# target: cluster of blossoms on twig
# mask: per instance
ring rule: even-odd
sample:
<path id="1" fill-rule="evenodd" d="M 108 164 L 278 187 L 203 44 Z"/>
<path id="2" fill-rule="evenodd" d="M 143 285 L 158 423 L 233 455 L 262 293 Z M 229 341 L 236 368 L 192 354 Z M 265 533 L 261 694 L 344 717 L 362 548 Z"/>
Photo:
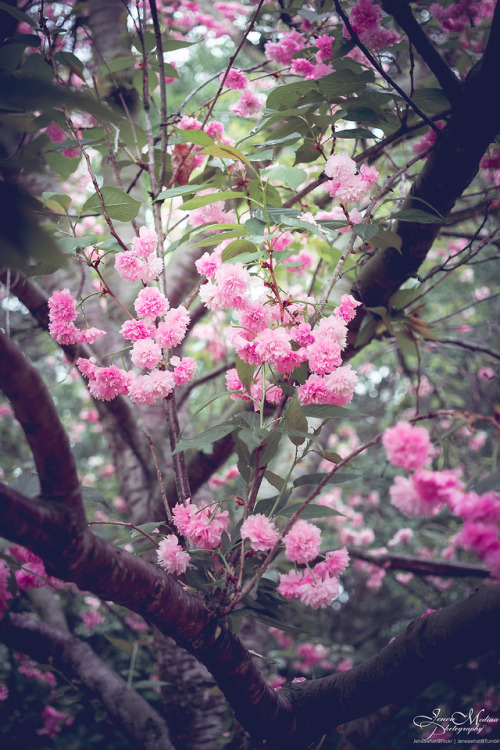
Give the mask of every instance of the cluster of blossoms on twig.
<path id="1" fill-rule="evenodd" d="M 424 428 L 411 425 L 407 422 L 399 422 L 384 432 L 383 443 L 390 463 L 413 473 L 406 477 L 397 476 L 390 490 L 391 503 L 408 516 L 427 516 L 436 514 L 448 505 L 452 513 L 464 520 L 464 526 L 453 541 L 454 545 L 472 550 L 485 561 L 494 576 L 500 579 L 500 494 L 491 490 L 481 495 L 474 492 L 467 492 L 458 473 L 452 470 L 434 471 L 426 467 L 431 461 L 434 452 L 428 431 Z"/>

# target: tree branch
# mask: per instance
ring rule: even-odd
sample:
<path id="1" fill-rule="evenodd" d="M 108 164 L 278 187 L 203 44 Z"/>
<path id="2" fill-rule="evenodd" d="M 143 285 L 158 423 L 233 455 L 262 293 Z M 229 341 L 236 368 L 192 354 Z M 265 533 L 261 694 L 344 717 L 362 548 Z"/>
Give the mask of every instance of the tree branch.
<path id="1" fill-rule="evenodd" d="M 359 549 L 349 548 L 349 553 L 352 557 L 363 560 L 388 570 L 405 570 L 420 575 L 428 575 L 450 577 L 466 577 L 475 576 L 485 578 L 489 577 L 490 571 L 483 566 L 437 560 L 432 560 L 411 556 L 400 555 L 391 553 L 384 553 L 378 554 L 365 552 Z"/>
<path id="2" fill-rule="evenodd" d="M 85 513 L 82 502 L 80 486 L 75 461 L 72 454 L 69 441 L 49 393 L 38 371 L 30 365 L 24 356 L 7 336 L 0 330 L 0 389 L 12 404 L 14 413 L 24 432 L 31 449 L 39 477 L 42 495 L 48 499 L 63 502 L 71 509 L 80 524 L 85 524 Z"/>
<path id="3" fill-rule="evenodd" d="M 0 639 L 9 647 L 27 654 L 33 658 L 45 662 L 50 659 L 54 666 L 91 696 L 99 699 L 110 713 L 119 728 L 124 730 L 138 747 L 148 750 L 174 750 L 169 738 L 168 730 L 165 722 L 151 706 L 117 674 L 105 664 L 89 645 L 70 633 L 61 631 L 53 626 L 38 621 L 29 615 L 12 613 L 9 618 L 4 618 L 0 623 Z"/>
<path id="4" fill-rule="evenodd" d="M 452 103 L 457 100 L 461 92 L 461 82 L 440 55 L 413 15 L 409 3 L 398 0 L 383 0 L 382 4 L 386 12 L 390 14 L 404 31 L 438 81 L 447 97 Z"/>

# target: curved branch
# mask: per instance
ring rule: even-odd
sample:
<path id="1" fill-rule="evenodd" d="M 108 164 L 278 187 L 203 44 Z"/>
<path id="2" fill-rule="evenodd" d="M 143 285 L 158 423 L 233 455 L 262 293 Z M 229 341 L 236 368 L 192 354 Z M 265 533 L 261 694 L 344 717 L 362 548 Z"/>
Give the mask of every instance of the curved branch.
<path id="1" fill-rule="evenodd" d="M 404 704 L 434 680 L 444 675 L 454 665 L 498 647 L 500 643 L 498 620 L 500 616 L 500 586 L 490 585 L 478 590 L 465 600 L 448 606 L 436 612 L 413 621 L 409 627 L 376 655 L 346 672 L 284 688 L 280 693 L 285 693 L 292 702 L 295 720 L 293 736 L 283 737 L 279 747 L 288 750 L 303 750 L 311 740 L 311 729 L 317 738 L 340 724 L 369 714 L 391 703 Z"/>
<path id="2" fill-rule="evenodd" d="M 47 388 L 37 370 L 30 365 L 24 356 L 7 336 L 0 330 L 0 389 L 12 404 L 14 413 L 24 432 L 31 449 L 39 477 L 42 494 L 48 499 L 62 501 L 73 511 L 80 524 L 85 523 L 85 517 L 76 465 L 68 438 Z"/>
<path id="3" fill-rule="evenodd" d="M 175 750 L 170 741 L 166 724 L 154 709 L 113 670 L 109 668 L 88 644 L 69 633 L 33 619 L 30 615 L 12 613 L 9 618 L 4 618 L 0 623 L 0 638 L 7 646 L 27 654 L 33 658 L 45 662 L 50 658 L 55 667 L 93 697 L 97 697 L 104 705 L 120 728 L 124 730 L 137 745 L 145 750 Z"/>
<path id="4" fill-rule="evenodd" d="M 483 566 L 449 561 L 422 559 L 418 557 L 386 553 L 377 554 L 364 552 L 363 550 L 349 548 L 349 554 L 353 557 L 370 563 L 388 570 L 404 570 L 419 575 L 428 575 L 450 577 L 468 577 L 473 576 L 485 578 L 489 577 L 490 571 Z"/>
<path id="5" fill-rule="evenodd" d="M 461 82 L 440 55 L 413 15 L 409 4 L 400 0 L 383 0 L 382 4 L 386 12 L 390 14 L 404 31 L 438 81 L 447 97 L 452 103 L 459 97 L 461 90 Z"/>

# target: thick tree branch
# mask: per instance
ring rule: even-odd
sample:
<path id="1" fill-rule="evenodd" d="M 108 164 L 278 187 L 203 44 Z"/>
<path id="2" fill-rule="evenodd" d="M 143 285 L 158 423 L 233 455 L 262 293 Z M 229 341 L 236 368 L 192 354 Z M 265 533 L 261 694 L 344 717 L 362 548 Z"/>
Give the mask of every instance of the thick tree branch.
<path id="1" fill-rule="evenodd" d="M 107 709 L 119 728 L 125 731 L 138 748 L 146 750 L 174 750 L 169 738 L 168 730 L 164 721 L 150 705 L 117 674 L 105 664 L 89 645 L 71 634 L 36 620 L 29 615 L 12 613 L 9 618 L 4 618 L 0 623 L 0 639 L 9 647 L 27 654 L 33 658 L 44 662 L 48 660 L 68 678 L 92 697 L 97 697 Z"/>
<path id="2" fill-rule="evenodd" d="M 15 416 L 22 428 L 32 451 L 41 486 L 41 492 L 47 499 L 63 501 L 74 513 L 80 524 L 85 523 L 85 518 L 76 466 L 71 450 L 69 441 L 47 389 L 37 370 L 30 365 L 22 354 L 9 338 L 0 330 L 0 389 L 11 402 Z"/>
<path id="3" fill-rule="evenodd" d="M 292 736 L 283 738 L 280 747 L 289 750 L 303 750 L 311 740 L 312 730 L 317 739 L 340 724 L 371 713 L 393 702 L 403 705 L 434 680 L 446 674 L 451 667 L 470 658 L 497 648 L 500 644 L 498 625 L 500 614 L 500 586 L 490 585 L 478 590 L 465 600 L 413 621 L 408 628 L 375 656 L 346 672 L 284 688 L 281 692 L 289 696 L 293 704 L 295 721 Z"/>
<path id="4" fill-rule="evenodd" d="M 445 218 L 476 174 L 483 154 L 500 130 L 500 114 L 492 112 L 490 104 L 491 89 L 500 68 L 500 4 L 496 5 L 490 36 L 482 61 L 472 70 L 463 86 L 462 94 L 454 104 L 446 127 L 437 139 L 435 147 L 401 208 L 425 210 L 427 204 Z M 405 280 L 416 273 L 431 247 L 443 224 L 437 223 L 398 222 L 396 229 L 402 240 L 401 251 L 391 248 L 380 249 L 362 266 L 352 291 L 367 307 L 383 305 Z M 353 335 L 359 328 L 363 315 L 358 313 L 354 321 Z"/>
<path id="5" fill-rule="evenodd" d="M 393 553 L 369 553 L 359 549 L 349 548 L 349 552 L 352 557 L 380 566 L 387 570 L 405 570 L 420 575 L 426 575 L 450 577 L 467 577 L 474 576 L 484 578 L 489 577 L 490 571 L 484 566 L 447 561 L 432 560 L 411 556 L 401 555 Z"/>
<path id="6" fill-rule="evenodd" d="M 382 4 L 386 12 L 390 14 L 404 31 L 424 61 L 435 76 L 449 100 L 453 103 L 459 96 L 461 91 L 461 82 L 440 55 L 413 15 L 409 3 L 402 0 L 383 0 Z"/>

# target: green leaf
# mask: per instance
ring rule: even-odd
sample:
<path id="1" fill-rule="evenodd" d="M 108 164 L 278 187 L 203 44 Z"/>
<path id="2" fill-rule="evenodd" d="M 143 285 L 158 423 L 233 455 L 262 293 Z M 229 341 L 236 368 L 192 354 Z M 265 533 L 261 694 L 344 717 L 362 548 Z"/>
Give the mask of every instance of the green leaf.
<path id="1" fill-rule="evenodd" d="M 176 51 L 175 50 L 189 47 L 194 46 L 198 42 L 189 42 L 181 40 L 173 39 L 164 39 L 162 45 L 164 52 Z"/>
<path id="2" fill-rule="evenodd" d="M 211 193 L 207 195 L 199 196 L 187 201 L 182 206 L 178 207 L 182 210 L 189 210 L 194 209 L 215 203 L 221 201 L 240 198 L 243 199 L 247 199 L 246 194 L 240 192 L 228 190 L 230 191 L 223 191 Z"/>
<path id="3" fill-rule="evenodd" d="M 208 147 L 216 145 L 214 140 L 206 133 L 203 130 L 193 129 L 188 130 L 176 129 L 182 140 L 187 143 L 191 143 L 202 146 L 208 146 Z"/>
<path id="4" fill-rule="evenodd" d="M 300 516 L 301 519 L 308 519 L 323 518 L 333 516 L 342 516 L 346 515 L 327 506 L 310 504 L 304 508 Z M 279 515 L 290 518 L 302 507 L 303 503 L 299 503 L 288 506 L 280 511 Z"/>
<path id="5" fill-rule="evenodd" d="M 367 139 L 378 139 L 371 131 L 366 128 L 353 128 L 351 129 L 344 129 L 339 131 L 335 130 L 335 138 L 350 139 L 356 139 L 360 138 Z"/>
<path id="6" fill-rule="evenodd" d="M 275 455 L 277 451 L 283 434 L 281 430 L 277 429 L 273 429 L 262 441 L 261 444 L 263 447 L 259 454 L 259 466 L 264 466 L 268 464 Z"/>
<path id="7" fill-rule="evenodd" d="M 218 157 L 222 159 L 227 159 L 238 160 L 240 161 L 253 170 L 251 163 L 246 155 L 242 152 L 234 147 L 220 144 L 215 146 L 208 147 L 203 149 L 203 153 Z"/>
<path id="8" fill-rule="evenodd" d="M 388 230 L 380 229 L 379 227 L 379 231 L 375 237 L 373 244 L 380 248 L 384 248 L 393 247 L 399 252 L 401 252 L 402 243 L 402 239 L 398 233 Z"/>
<path id="9" fill-rule="evenodd" d="M 253 381 L 253 377 L 255 372 L 256 367 L 245 362 L 238 356 L 236 358 L 236 368 L 238 376 L 244 387 L 248 393 L 250 393 L 250 389 Z"/>
<path id="10" fill-rule="evenodd" d="M 287 430 L 308 433 L 308 424 L 306 416 L 302 407 L 299 402 L 296 394 L 288 403 L 285 414 L 285 422 Z M 306 437 L 289 434 L 289 439 L 295 446 L 299 446 L 305 441 Z"/>
<path id="11" fill-rule="evenodd" d="M 380 227 L 375 224 L 367 224 L 361 223 L 353 226 L 353 230 L 355 234 L 361 238 L 364 242 L 368 242 L 372 239 L 378 234 Z"/>
<path id="12" fill-rule="evenodd" d="M 352 410 L 345 407 L 330 405 L 307 405 L 303 407 L 304 414 L 308 417 L 320 418 L 324 419 L 331 418 L 353 418 L 354 415 Z"/>
<path id="13" fill-rule="evenodd" d="M 177 69 L 172 65 L 166 62 L 164 62 L 164 71 L 166 75 L 166 77 L 179 79 L 179 75 Z"/>
<path id="14" fill-rule="evenodd" d="M 74 73 L 84 80 L 82 73 L 84 68 L 84 64 L 77 56 L 72 53 L 65 51 L 58 51 L 54 56 L 56 62 L 60 63 L 66 66 Z"/>
<path id="15" fill-rule="evenodd" d="M 200 433 L 195 437 L 186 439 L 182 438 L 178 440 L 175 450 L 173 451 L 173 455 L 190 448 L 194 448 L 198 449 L 207 446 L 224 437 L 234 431 L 235 425 L 233 421 L 220 424 L 210 428 Z"/>
<path id="16" fill-rule="evenodd" d="M 405 209 L 392 214 L 391 218 L 401 221 L 419 223 L 446 223 L 446 220 L 436 214 L 432 214 L 426 211 L 419 209 Z"/>
<path id="17" fill-rule="evenodd" d="M 325 473 L 314 473 L 316 474 L 303 475 L 297 478 L 293 483 L 294 487 L 297 487 L 311 485 L 318 485 L 329 475 Z M 331 475 L 327 480 L 327 484 L 340 484 L 359 478 L 361 475 L 357 472 L 350 471 L 348 472 L 342 471 L 344 472 Z"/>
<path id="18" fill-rule="evenodd" d="M 264 474 L 265 479 L 274 487 L 280 492 L 286 485 L 285 480 L 273 472 L 267 469 Z"/>
<path id="19" fill-rule="evenodd" d="M 307 173 L 302 169 L 294 167 L 280 166 L 276 167 L 269 167 L 261 171 L 261 175 L 267 177 L 267 179 L 281 182 L 296 190 L 307 178 Z"/>
<path id="20" fill-rule="evenodd" d="M 318 82 L 319 89 L 328 101 L 332 101 L 342 96 L 351 96 L 355 93 L 359 93 L 363 91 L 366 83 L 370 83 L 376 80 L 372 71 L 364 71 L 358 74 L 349 69 L 344 69 L 341 73 L 335 72 L 321 78 Z"/>
<path id="21" fill-rule="evenodd" d="M 111 219 L 121 221 L 130 221 L 136 217 L 142 204 L 137 200 L 118 188 L 114 187 L 102 187 L 100 190 L 107 213 Z M 94 193 L 85 203 L 82 208 L 82 214 L 89 213 L 103 213 L 98 194 Z"/>
<path id="22" fill-rule="evenodd" d="M 58 211 L 62 208 L 65 211 L 67 211 L 72 201 L 71 197 L 68 195 L 52 192 L 43 192 L 42 197 L 46 206 L 50 209 Z"/>
<path id="23" fill-rule="evenodd" d="M 106 63 L 106 70 L 112 73 L 119 72 L 126 69 L 135 66 L 136 58 L 132 56 L 120 56 Z"/>
<path id="24" fill-rule="evenodd" d="M 24 22 L 28 24 L 33 28 L 37 28 L 37 24 L 32 18 L 22 11 L 15 7 L 9 4 L 4 2 L 0 2 L 0 10 L 4 11 L 19 21 Z"/>
<path id="25" fill-rule="evenodd" d="M 314 141 L 306 140 L 297 150 L 295 154 L 295 160 L 294 165 L 296 164 L 303 163 L 307 164 L 313 162 L 317 160 L 320 154 L 315 145 Z"/>
<path id="26" fill-rule="evenodd" d="M 267 109 L 272 110 L 277 110 L 288 109 L 298 102 L 301 97 L 308 92 L 313 91 L 316 87 L 315 82 L 307 81 L 300 81 L 292 83 L 278 86 L 268 93 L 266 105 Z"/>
<path id="27" fill-rule="evenodd" d="M 253 255 L 258 254 L 258 249 L 256 245 L 246 239 L 236 239 L 224 248 L 221 258 L 222 262 L 227 262 L 232 259 L 237 259 L 241 254 L 245 253 L 245 254 L 249 253 Z"/>
<path id="28" fill-rule="evenodd" d="M 389 298 L 388 303 L 389 308 L 394 308 L 398 310 L 402 310 L 423 294 L 423 287 L 420 285 L 410 289 L 401 289 L 396 292 Z"/>
<path id="29" fill-rule="evenodd" d="M 394 334 L 396 340 L 399 348 L 404 355 L 418 357 L 418 348 L 415 339 L 410 335 L 404 331 L 396 331 Z"/>
<path id="30" fill-rule="evenodd" d="M 450 106 L 450 101 L 440 88 L 421 88 L 413 92 L 412 99 L 419 108 L 432 115 L 437 114 L 449 108 Z"/>
<path id="31" fill-rule="evenodd" d="M 206 184 L 195 184 L 191 183 L 186 185 L 176 187 L 163 190 L 158 196 L 156 200 L 162 200 L 183 195 L 191 193 L 195 193 L 207 188 L 209 186 Z"/>

